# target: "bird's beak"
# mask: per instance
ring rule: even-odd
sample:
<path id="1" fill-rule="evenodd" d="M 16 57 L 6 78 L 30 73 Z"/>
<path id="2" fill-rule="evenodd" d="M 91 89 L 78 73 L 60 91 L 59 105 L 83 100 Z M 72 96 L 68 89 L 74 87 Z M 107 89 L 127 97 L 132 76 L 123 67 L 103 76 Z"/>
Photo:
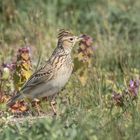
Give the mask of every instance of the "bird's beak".
<path id="1" fill-rule="evenodd" d="M 83 40 L 83 37 L 82 36 L 78 36 L 77 38 L 77 42 L 79 42 Z"/>

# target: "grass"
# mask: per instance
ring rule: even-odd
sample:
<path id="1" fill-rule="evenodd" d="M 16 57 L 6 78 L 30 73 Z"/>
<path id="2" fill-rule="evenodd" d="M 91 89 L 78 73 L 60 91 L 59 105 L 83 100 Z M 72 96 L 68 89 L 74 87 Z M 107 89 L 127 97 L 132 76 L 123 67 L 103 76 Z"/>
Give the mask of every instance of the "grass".
<path id="1" fill-rule="evenodd" d="M 115 106 L 112 97 L 112 92 L 115 91 L 122 94 L 128 87 L 130 79 L 140 79 L 140 62 L 139 64 L 140 52 L 139 34 L 140 29 L 139 8 L 140 2 L 137 0 L 133 1 L 129 0 L 97 0 L 76 0 L 78 1 L 70 0 L 60 0 L 62 1 L 54 0 L 27 1 L 7 0 L 4 1 L 0 0 L 0 63 L 8 63 L 15 60 L 17 49 L 24 45 L 23 39 L 26 38 L 32 50 L 32 58 L 34 69 L 36 66 L 41 53 L 41 61 L 46 60 L 50 55 L 56 45 L 57 29 L 62 28 L 70 29 L 76 34 L 84 33 L 93 37 L 94 41 L 93 45 L 97 47 L 92 58 L 91 57 L 92 63 L 90 67 L 85 69 L 88 71 L 87 79 L 85 87 L 80 83 L 77 72 L 73 73 L 70 80 L 63 91 L 58 95 L 56 107 L 59 113 L 56 117 L 47 116 L 31 120 L 32 116 L 28 121 L 25 117 L 25 121 L 18 121 L 10 123 L 11 114 L 5 114 L 1 119 L 0 126 L 0 139 L 10 140 L 13 139 L 41 139 L 80 140 L 100 140 L 104 139 L 111 140 L 125 140 L 132 139 L 136 140 L 140 139 L 139 128 L 140 130 L 140 120 L 139 111 L 140 109 L 139 98 L 136 102 L 131 100 L 127 101 L 124 106 Z M 43 108 L 47 113 L 49 108 L 46 104 Z M 77 48 L 75 48 L 75 55 Z"/>

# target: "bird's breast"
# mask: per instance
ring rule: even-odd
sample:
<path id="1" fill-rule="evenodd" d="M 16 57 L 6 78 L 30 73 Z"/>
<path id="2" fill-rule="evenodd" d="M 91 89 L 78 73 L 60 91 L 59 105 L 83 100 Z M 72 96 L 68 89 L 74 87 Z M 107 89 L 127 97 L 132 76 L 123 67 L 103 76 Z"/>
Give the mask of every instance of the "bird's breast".
<path id="1" fill-rule="evenodd" d="M 54 86 L 56 86 L 60 88 L 60 89 L 63 88 L 68 81 L 71 75 L 73 68 L 73 63 L 67 64 L 68 63 L 64 64 L 60 67 L 56 73 L 56 77 L 54 78 L 55 82 L 54 80 Z"/>

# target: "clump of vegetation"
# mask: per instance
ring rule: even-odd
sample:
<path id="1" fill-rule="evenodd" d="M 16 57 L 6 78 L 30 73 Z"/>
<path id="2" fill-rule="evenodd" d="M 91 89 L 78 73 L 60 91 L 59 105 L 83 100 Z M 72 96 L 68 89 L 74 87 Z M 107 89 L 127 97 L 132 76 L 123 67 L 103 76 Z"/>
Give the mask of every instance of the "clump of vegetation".
<path id="1" fill-rule="evenodd" d="M 138 97 L 139 87 L 140 85 L 139 80 L 130 80 L 130 82 L 127 90 L 126 88 L 122 93 L 118 93 L 114 91 L 113 93 L 113 97 L 112 97 L 115 103 L 115 105 L 120 106 L 125 106 L 125 107 L 129 104 L 133 104 L 133 101 L 137 101 Z"/>
<path id="2" fill-rule="evenodd" d="M 92 37 L 86 35 L 82 35 L 83 39 L 80 43 L 79 46 L 80 44 L 80 46 L 76 53 L 75 54 L 74 62 L 75 66 L 75 71 L 77 71 L 78 76 L 79 80 L 83 86 L 86 84 L 88 78 L 88 74 L 90 70 L 90 67 L 92 63 L 93 51 L 93 42 Z"/>
<path id="3" fill-rule="evenodd" d="M 16 90 L 18 91 L 28 79 L 31 76 L 32 72 L 32 67 L 31 63 L 30 52 L 29 47 L 22 47 L 24 48 L 20 48 L 18 51 L 17 58 L 15 65 L 15 69 L 13 75 L 13 79 L 15 87 Z"/>

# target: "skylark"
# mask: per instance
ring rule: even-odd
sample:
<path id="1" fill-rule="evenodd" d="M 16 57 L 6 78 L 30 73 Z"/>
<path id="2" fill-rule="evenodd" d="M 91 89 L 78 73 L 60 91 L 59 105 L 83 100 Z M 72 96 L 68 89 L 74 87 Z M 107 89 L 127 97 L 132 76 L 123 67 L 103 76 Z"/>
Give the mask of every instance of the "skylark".
<path id="1" fill-rule="evenodd" d="M 16 101 L 25 98 L 33 99 L 35 98 L 50 97 L 54 97 L 65 85 L 68 81 L 70 77 L 74 66 L 71 55 L 72 49 L 76 43 L 77 42 L 81 41 L 83 38 L 79 36 L 75 36 L 70 32 L 63 29 L 62 28 L 59 32 L 58 37 L 58 41 L 57 46 L 49 59 L 44 66 L 43 66 L 34 73 L 27 81 L 23 86 L 19 92 L 13 97 L 9 100 L 7 104 L 8 106 L 12 106 Z M 51 104 L 52 108 L 54 112 L 55 114 L 56 112 L 56 111 L 52 103 Z"/>

